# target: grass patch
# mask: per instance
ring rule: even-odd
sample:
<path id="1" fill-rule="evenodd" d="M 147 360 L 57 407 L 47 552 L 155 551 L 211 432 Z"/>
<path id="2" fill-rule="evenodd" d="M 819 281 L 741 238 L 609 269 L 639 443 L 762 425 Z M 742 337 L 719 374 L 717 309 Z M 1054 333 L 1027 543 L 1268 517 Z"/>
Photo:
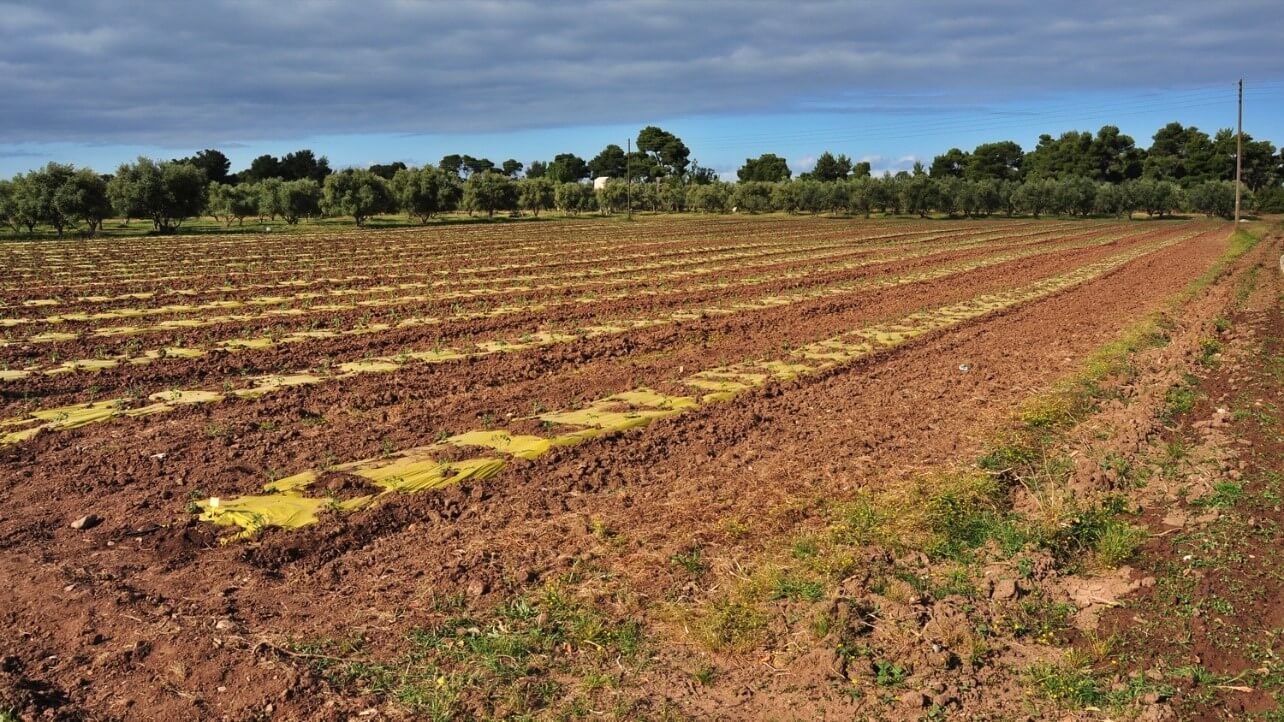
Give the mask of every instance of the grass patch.
<path id="1" fill-rule="evenodd" d="M 1107 696 L 1101 681 L 1088 668 L 1075 668 L 1049 663 L 1035 665 L 1029 670 L 1028 675 L 1031 685 L 1044 697 L 1062 705 L 1076 708 L 1099 707 L 1107 703 Z"/>
<path id="2" fill-rule="evenodd" d="M 331 685 L 390 700 L 418 717 L 435 720 L 457 719 L 462 716 L 520 716 L 547 712 L 573 700 L 577 691 L 562 680 L 579 678 L 586 694 L 611 686 L 591 673 L 611 663 L 640 660 L 643 647 L 642 627 L 636 622 L 611 620 L 591 608 L 567 600 L 558 588 L 551 586 L 535 597 L 517 597 L 495 608 L 486 619 L 449 615 L 430 625 L 409 631 L 401 655 L 385 663 L 368 654 L 365 639 L 297 641 L 289 646 L 293 652 L 307 654 L 310 667 Z"/>
<path id="3" fill-rule="evenodd" d="M 702 551 L 698 546 L 687 551 L 678 553 L 670 557 L 670 563 L 683 569 L 691 576 L 697 578 L 701 577 L 707 572 L 707 566 L 702 557 Z"/>
<path id="4" fill-rule="evenodd" d="M 1181 383 L 1176 384 L 1165 393 L 1164 406 L 1161 412 L 1161 417 L 1167 422 L 1172 423 L 1177 417 L 1191 412 L 1199 398 L 1199 394 L 1194 385 L 1195 380 L 1188 378 Z"/>
<path id="5" fill-rule="evenodd" d="M 775 581 L 772 598 L 777 600 L 784 599 L 814 602 L 821 600 L 824 596 L 824 587 L 820 582 L 792 576 L 780 576 Z"/>
<path id="6" fill-rule="evenodd" d="M 751 599 L 742 596 L 728 595 L 711 603 L 697 624 L 696 630 L 706 645 L 715 650 L 727 652 L 738 652 L 754 647 L 762 641 L 768 621 L 766 612 Z"/>
<path id="7" fill-rule="evenodd" d="M 1215 368 L 1218 363 L 1218 357 L 1223 350 L 1224 346 L 1219 340 L 1210 338 L 1201 341 L 1198 363 L 1207 368 Z"/>
<path id="8" fill-rule="evenodd" d="M 1244 496 L 1244 487 L 1242 483 L 1235 481 L 1221 481 L 1214 484 L 1212 492 L 1207 496 L 1197 500 L 1195 504 L 1206 507 L 1226 508 L 1235 506 Z"/>
<path id="9" fill-rule="evenodd" d="M 1094 547 L 1098 563 L 1104 568 L 1114 568 L 1131 559 L 1149 534 L 1143 529 L 1115 518 L 1111 518 L 1105 522 L 1095 542 Z"/>

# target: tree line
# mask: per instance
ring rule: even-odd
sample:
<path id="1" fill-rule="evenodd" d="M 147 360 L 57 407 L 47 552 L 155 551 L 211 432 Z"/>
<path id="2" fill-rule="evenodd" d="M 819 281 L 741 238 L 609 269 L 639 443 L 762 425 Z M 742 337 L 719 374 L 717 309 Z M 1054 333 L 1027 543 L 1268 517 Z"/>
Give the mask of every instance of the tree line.
<path id="1" fill-rule="evenodd" d="M 1235 134 L 1225 128 L 1213 135 L 1173 122 L 1156 132 L 1148 149 L 1114 127 L 1042 137 L 1029 153 L 1012 141 L 985 142 L 969 152 L 955 147 L 910 170 L 873 177 L 869 162 L 856 162 L 844 154 L 822 153 L 809 171 L 795 178 L 785 158 L 769 153 L 746 160 L 731 183 L 690 158 L 690 150 L 679 137 L 652 125 L 642 130 L 631 153 L 612 143 L 588 161 L 570 152 L 525 164 L 511 158 L 499 163 L 462 154 L 445 155 L 437 164 L 412 167 L 400 162 L 334 172 L 326 157 L 304 148 L 281 157 L 261 155 L 242 171 L 231 173 L 229 158 L 210 148 L 186 158 L 158 162 L 146 157 L 121 165 L 110 176 L 56 162 L 0 183 L 0 222 L 19 232 L 46 226 L 61 234 L 72 227 L 93 236 L 107 218 L 148 219 L 156 232 L 175 232 L 189 218 L 208 215 L 228 225 L 254 218 L 295 224 L 306 217 L 351 216 L 359 226 L 375 215 L 401 213 L 425 223 L 439 214 L 460 211 L 476 214 L 557 211 L 568 213 L 638 211 L 723 213 L 744 212 L 941 214 L 976 217 L 1003 214 L 1130 215 L 1140 211 L 1156 217 L 1182 210 L 1231 217 L 1234 197 Z M 1245 207 L 1284 213 L 1284 155 L 1271 142 L 1244 137 Z M 610 180 L 595 190 L 585 181 L 602 176 Z"/>

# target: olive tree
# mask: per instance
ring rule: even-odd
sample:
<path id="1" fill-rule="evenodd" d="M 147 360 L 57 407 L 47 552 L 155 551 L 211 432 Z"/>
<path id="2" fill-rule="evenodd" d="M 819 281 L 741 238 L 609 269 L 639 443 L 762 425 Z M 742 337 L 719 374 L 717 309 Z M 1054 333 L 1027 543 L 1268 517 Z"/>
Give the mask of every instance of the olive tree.
<path id="1" fill-rule="evenodd" d="M 687 206 L 694 210 L 705 213 L 722 213 L 726 211 L 729 194 L 727 184 L 719 182 L 714 183 L 694 185 L 688 189 Z"/>
<path id="2" fill-rule="evenodd" d="M 517 182 L 518 188 L 518 204 L 521 209 L 530 211 L 537 218 L 541 210 L 553 207 L 555 200 L 555 187 L 553 182 L 545 178 L 538 177 L 523 179 Z"/>
<path id="3" fill-rule="evenodd" d="M 174 162 L 158 163 L 146 157 L 139 157 L 136 163 L 121 165 L 108 185 L 108 193 L 115 211 L 125 217 L 149 218 L 157 232 L 168 233 L 177 230 L 186 219 L 200 215 L 205 210 L 208 190 L 204 172 L 192 164 Z"/>
<path id="4" fill-rule="evenodd" d="M 17 232 L 20 228 L 14 195 L 15 191 L 15 182 L 6 180 L 0 180 L 0 223 L 11 227 Z"/>
<path id="5" fill-rule="evenodd" d="M 730 203 L 738 212 L 759 213 L 771 212 L 773 208 L 772 199 L 774 184 L 762 181 L 747 181 L 736 183 L 731 194 Z"/>
<path id="6" fill-rule="evenodd" d="M 597 205 L 603 214 L 609 214 L 626 207 L 630 191 L 625 181 L 613 178 L 607 181 L 604 187 L 594 191 L 597 199 Z"/>
<path id="7" fill-rule="evenodd" d="M 517 198 L 516 187 L 512 179 L 502 173 L 491 170 L 472 173 L 464 184 L 463 204 L 470 214 L 474 212 L 484 212 L 489 216 L 493 216 L 495 212 L 515 210 L 517 206 Z"/>
<path id="8" fill-rule="evenodd" d="M 1094 211 L 1102 215 L 1121 216 L 1125 211 L 1129 211 L 1127 193 L 1122 185 L 1111 183 L 1102 183 L 1097 186 L 1093 204 Z"/>
<path id="9" fill-rule="evenodd" d="M 1052 179 L 1032 179 L 1020 185 L 1013 193 L 1013 201 L 1018 208 L 1038 218 L 1043 213 L 1054 208 L 1058 184 Z"/>
<path id="10" fill-rule="evenodd" d="M 235 220 L 242 226 L 244 218 L 259 213 L 259 199 L 256 187 L 248 184 L 229 185 L 212 181 L 208 187 L 208 212 L 217 219 L 222 219 L 227 227 Z"/>
<path id="11" fill-rule="evenodd" d="M 442 172 L 430 165 L 419 169 L 410 168 L 398 170 L 391 180 L 390 188 L 398 207 L 409 215 L 418 217 L 421 223 L 425 223 L 442 210 L 442 187 L 447 181 Z"/>
<path id="12" fill-rule="evenodd" d="M 1235 206 L 1235 186 L 1233 181 L 1206 181 L 1192 187 L 1188 193 L 1191 211 L 1211 216 L 1218 216 L 1225 219 L 1233 219 Z"/>
<path id="13" fill-rule="evenodd" d="M 367 170 L 354 170 L 350 169 L 326 177 L 323 188 L 322 207 L 328 214 L 352 216 L 357 226 L 363 226 L 365 221 L 371 216 L 389 210 L 392 205 L 392 198 L 386 180 Z"/>
<path id="14" fill-rule="evenodd" d="M 42 169 L 32 171 L 15 179 L 14 200 L 22 224 L 27 226 L 29 234 L 34 230 L 35 225 L 41 224 L 53 227 L 59 236 L 73 220 L 62 212 L 55 201 L 55 197 L 62 186 L 70 181 L 75 173 L 73 166 L 51 162 Z"/>
<path id="15" fill-rule="evenodd" d="M 789 213 L 796 213 L 799 208 L 799 197 L 797 183 L 785 181 L 773 184 L 771 194 L 771 206 L 774 210 Z"/>
<path id="16" fill-rule="evenodd" d="M 576 182 L 565 182 L 557 185 L 554 195 L 555 202 L 558 209 L 565 213 L 577 215 L 582 212 L 592 210 L 594 197 L 592 190 L 586 185 Z"/>
<path id="17" fill-rule="evenodd" d="M 279 193 L 281 214 L 288 225 L 296 225 L 301 218 L 320 215 L 322 195 L 321 185 L 315 180 L 311 178 L 303 178 L 298 180 L 286 181 L 281 185 Z"/>
<path id="18" fill-rule="evenodd" d="M 1071 215 L 1088 215 L 1094 210 L 1097 192 L 1095 182 L 1083 176 L 1069 176 L 1058 181 L 1054 197 L 1054 205 L 1059 212 Z"/>
<path id="19" fill-rule="evenodd" d="M 84 223 L 87 228 L 87 234 L 92 237 L 112 212 L 112 206 L 108 196 L 106 180 L 89 169 L 82 169 L 75 172 L 58 187 L 53 198 L 53 204 L 56 215 L 64 220 Z"/>

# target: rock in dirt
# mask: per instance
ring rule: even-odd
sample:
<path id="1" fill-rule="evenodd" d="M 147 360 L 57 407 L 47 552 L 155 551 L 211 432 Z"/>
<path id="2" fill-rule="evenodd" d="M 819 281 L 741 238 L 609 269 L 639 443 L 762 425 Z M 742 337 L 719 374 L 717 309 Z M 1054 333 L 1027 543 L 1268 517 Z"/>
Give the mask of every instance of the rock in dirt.
<path id="1" fill-rule="evenodd" d="M 77 530 L 88 530 L 100 524 L 103 520 L 100 516 L 93 514 L 87 514 L 70 523 L 70 528 Z"/>
<path id="2" fill-rule="evenodd" d="M 997 601 L 1003 601 L 1015 599 L 1018 593 L 1016 582 L 1011 579 L 1002 578 L 994 581 L 990 597 Z"/>
<path id="3" fill-rule="evenodd" d="M 905 693 L 899 698 L 902 705 L 908 708 L 921 709 L 928 706 L 930 703 L 929 697 L 918 691 L 912 690 Z"/>

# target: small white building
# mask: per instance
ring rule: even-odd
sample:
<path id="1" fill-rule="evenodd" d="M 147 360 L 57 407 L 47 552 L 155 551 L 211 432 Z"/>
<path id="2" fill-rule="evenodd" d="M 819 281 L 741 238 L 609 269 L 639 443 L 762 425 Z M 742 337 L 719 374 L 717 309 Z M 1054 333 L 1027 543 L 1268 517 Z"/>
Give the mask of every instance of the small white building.
<path id="1" fill-rule="evenodd" d="M 605 188 L 610 178 L 606 176 L 600 176 L 593 179 L 593 190 L 601 190 Z"/>

